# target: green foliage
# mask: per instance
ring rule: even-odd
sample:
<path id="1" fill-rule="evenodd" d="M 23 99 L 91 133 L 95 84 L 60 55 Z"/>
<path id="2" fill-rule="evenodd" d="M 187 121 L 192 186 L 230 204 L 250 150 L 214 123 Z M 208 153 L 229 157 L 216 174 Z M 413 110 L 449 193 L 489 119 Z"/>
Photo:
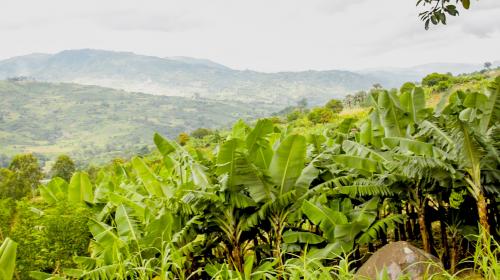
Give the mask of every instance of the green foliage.
<path id="1" fill-rule="evenodd" d="M 151 145 L 150 137 L 156 130 L 173 138 L 183 131 L 191 131 L 201 127 L 208 129 L 222 127 L 239 119 L 252 119 L 265 116 L 281 108 L 281 104 L 263 103 L 252 97 L 252 102 L 220 101 L 205 99 L 194 100 L 190 98 L 134 93 L 108 88 L 67 83 L 48 83 L 29 81 L 20 82 L 0 81 L 0 99 L 2 103 L 0 130 L 3 134 L 0 138 L 0 161 L 5 162 L 14 155 L 28 151 L 35 151 L 42 165 L 40 154 L 54 161 L 61 154 L 66 154 L 79 164 L 102 165 L 117 157 L 129 157 L 136 154 L 146 145 Z"/>
<path id="2" fill-rule="evenodd" d="M 50 172 L 52 178 L 57 177 L 59 177 L 69 182 L 72 176 L 76 169 L 75 164 L 71 158 L 69 156 L 65 155 L 60 155 L 57 159 L 52 168 Z"/>
<path id="3" fill-rule="evenodd" d="M 469 9 L 471 0 L 417 0 L 417 6 L 421 5 L 422 6 L 427 8 L 419 14 L 422 21 L 424 21 L 426 31 L 431 23 L 435 25 L 441 24 L 446 25 L 447 21 L 447 16 L 458 16 L 459 12 L 456 4 L 460 3 L 464 9 Z"/>
<path id="4" fill-rule="evenodd" d="M 17 264 L 16 268 L 22 279 L 27 279 L 30 271 L 40 271 L 51 273 L 59 270 L 63 267 L 70 268 L 75 267 L 73 260 L 74 255 L 86 255 L 89 240 L 87 221 L 91 213 L 88 209 L 70 204 L 63 201 L 52 207 L 50 207 L 39 202 L 18 201 L 16 209 L 16 214 L 11 231 L 11 237 L 18 242 Z"/>
<path id="5" fill-rule="evenodd" d="M 301 116 L 302 118 L 303 112 L 299 110 L 293 110 L 293 111 L 287 114 L 286 117 L 288 122 L 291 122 L 296 120 L 300 118 Z"/>
<path id="6" fill-rule="evenodd" d="M 188 134 L 186 133 L 180 133 L 177 138 L 178 143 L 182 146 L 186 145 L 190 138 Z"/>
<path id="7" fill-rule="evenodd" d="M 433 73 L 428 75 L 422 79 L 422 85 L 425 86 L 431 87 L 436 86 L 438 86 L 440 82 L 447 83 L 449 83 L 453 78 L 453 76 L 449 74 L 448 74 Z"/>
<path id="8" fill-rule="evenodd" d="M 18 199 L 26 196 L 30 194 L 35 190 L 43 176 L 42 172 L 38 163 L 38 159 L 32 154 L 26 154 L 24 155 L 18 155 L 13 158 L 8 169 L 0 169 L 0 198 L 6 198 L 8 197 Z"/>
<path id="9" fill-rule="evenodd" d="M 11 224 L 15 211 L 15 204 L 14 200 L 10 198 L 5 198 L 7 199 L 0 199 L 0 241 L 4 240 L 10 233 L 10 228 Z"/>
<path id="10" fill-rule="evenodd" d="M 342 101 L 337 99 L 332 99 L 325 104 L 325 108 L 332 110 L 332 112 L 336 113 L 336 114 L 340 113 L 343 109 Z"/>
<path id="11" fill-rule="evenodd" d="M 335 115 L 333 111 L 329 109 L 322 107 L 318 107 L 320 108 L 315 108 L 310 111 L 307 116 L 308 119 L 312 122 L 317 124 L 322 123 L 326 123 L 330 122 L 334 119 Z"/>
<path id="12" fill-rule="evenodd" d="M 210 129 L 204 128 L 198 128 L 193 131 L 192 131 L 190 135 L 195 138 L 196 138 L 200 139 L 204 137 L 212 134 L 213 133 Z"/>
<path id="13" fill-rule="evenodd" d="M 40 270 L 30 276 L 42 279 L 52 272 L 59 277 L 86 279 L 186 279 L 213 277 L 217 279 L 297 279 L 309 277 L 315 279 L 352 278 L 352 252 L 363 252 L 373 244 L 378 246 L 402 236 L 414 242 L 421 238 L 425 251 L 432 252 L 427 225 L 435 218 L 428 214 L 431 206 L 446 215 L 439 215 L 445 238 L 450 230 L 450 216 L 456 211 L 467 210 L 467 217 L 460 217 L 464 227 L 474 228 L 478 220 L 488 233 L 486 214 L 498 217 L 486 202 L 486 195 L 494 196 L 498 182 L 499 161 L 497 132 L 500 78 L 490 83 L 488 92 L 458 91 L 443 96 L 448 99 L 433 111 L 426 106 L 424 88 L 408 85 L 400 92 L 378 89 L 367 97 L 372 107 L 363 119 L 339 116 L 334 122 L 299 128 L 296 121 L 285 125 L 264 118 L 251 125 L 241 120 L 218 138 L 192 139 L 183 145 L 157 134 L 153 138 L 157 151 L 147 156 L 115 161 L 97 172 L 92 180 L 85 172 L 75 172 L 69 183 L 58 177 L 40 187 L 41 198 L 19 201 L 15 215 L 8 211 L 2 216 L 13 218 L 10 236 L 19 243 L 19 269 L 24 275 L 32 270 Z M 487 252 L 485 257 L 478 255 L 477 260 L 489 267 L 493 252 Z M 411 228 L 421 228 L 419 238 L 405 226 L 409 223 Z M 479 242 L 492 243 L 487 234 Z M 64 228 L 70 228 L 76 232 L 59 233 Z M 83 235 L 91 238 L 87 253 L 85 243 L 89 241 Z M 44 253 L 35 258 L 37 250 Z M 69 253 L 79 255 L 72 259 Z"/>

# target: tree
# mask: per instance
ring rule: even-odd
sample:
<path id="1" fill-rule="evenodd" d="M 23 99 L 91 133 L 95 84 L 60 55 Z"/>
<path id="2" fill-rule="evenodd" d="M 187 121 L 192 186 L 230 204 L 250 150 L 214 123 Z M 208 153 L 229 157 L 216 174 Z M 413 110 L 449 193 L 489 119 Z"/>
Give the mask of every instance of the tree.
<path id="1" fill-rule="evenodd" d="M 372 85 L 373 89 L 379 90 L 383 88 L 383 87 L 380 83 L 376 83 Z"/>
<path id="2" fill-rule="evenodd" d="M 28 194 L 37 187 L 43 177 L 43 174 L 39 165 L 38 160 L 34 155 L 30 154 L 24 154 L 15 156 L 9 166 L 9 170 L 13 172 L 15 184 L 11 187 L 20 188 L 12 192 L 17 193 L 16 198 L 19 198 L 18 194 L 26 195 Z"/>
<path id="3" fill-rule="evenodd" d="M 356 93 L 355 92 L 354 99 L 354 103 L 358 105 L 359 106 L 366 106 L 367 104 L 367 100 L 368 94 L 364 91 L 360 91 Z"/>
<path id="4" fill-rule="evenodd" d="M 488 69 L 489 70 L 491 68 L 492 64 L 491 62 L 485 62 L 484 64 L 484 68 Z"/>
<path id="5" fill-rule="evenodd" d="M 325 106 L 325 107 L 329 109 L 333 112 L 337 114 L 341 112 L 343 109 L 342 101 L 337 99 L 331 99 L 330 102 L 329 100 Z"/>
<path id="6" fill-rule="evenodd" d="M 429 7 L 418 15 L 424 23 L 426 31 L 429 27 L 430 23 L 434 25 L 442 24 L 446 25 L 446 19 L 447 15 L 454 16 L 460 15 L 456 5 L 452 4 L 454 3 L 458 5 L 459 1 L 464 9 L 469 9 L 470 5 L 470 0 L 417 0 L 417 6 Z"/>
<path id="7" fill-rule="evenodd" d="M 344 100 L 344 104 L 345 104 L 349 107 L 351 107 L 353 103 L 354 99 L 353 95 L 349 94 L 345 96 Z"/>
<path id="8" fill-rule="evenodd" d="M 204 128 L 199 128 L 191 132 L 191 136 L 198 139 L 204 138 L 204 137 L 209 135 L 213 133 L 210 129 Z"/>
<path id="9" fill-rule="evenodd" d="M 438 83 L 443 82 L 449 82 L 452 80 L 452 76 L 449 74 L 448 74 L 433 73 L 426 76 L 422 79 L 422 85 L 430 87 L 438 85 Z"/>
<path id="10" fill-rule="evenodd" d="M 76 169 L 75 165 L 73 161 L 69 156 L 65 155 L 60 155 L 57 159 L 52 168 L 50 172 L 52 178 L 56 177 L 60 177 L 68 182 L 71 178 Z"/>

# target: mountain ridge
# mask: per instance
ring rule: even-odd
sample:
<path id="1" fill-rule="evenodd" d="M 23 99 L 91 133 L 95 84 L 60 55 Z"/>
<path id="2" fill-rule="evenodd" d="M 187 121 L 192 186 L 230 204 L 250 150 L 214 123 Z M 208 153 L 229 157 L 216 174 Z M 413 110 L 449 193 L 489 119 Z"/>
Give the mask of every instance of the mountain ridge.
<path id="1" fill-rule="evenodd" d="M 307 98 L 311 105 L 320 105 L 332 98 L 341 98 L 347 94 L 362 90 L 368 90 L 373 84 L 378 83 L 388 88 L 397 87 L 407 81 L 418 82 L 427 74 L 433 72 L 469 72 L 482 69 L 480 64 L 440 63 L 423 64 L 406 68 L 374 68 L 354 71 L 342 70 L 320 70 L 265 72 L 250 70 L 237 70 L 208 59 L 178 56 L 170 57 L 160 57 L 137 54 L 130 52 L 89 49 L 66 50 L 53 54 L 37 53 L 0 60 L 0 79 L 18 76 L 28 76 L 40 81 L 53 82 L 67 82 L 88 85 L 94 85 L 135 92 L 142 92 L 157 95 L 192 97 L 200 97 L 217 100 L 234 100 L 242 102 L 251 102 L 255 101 L 286 105 L 293 105 L 302 98 Z"/>

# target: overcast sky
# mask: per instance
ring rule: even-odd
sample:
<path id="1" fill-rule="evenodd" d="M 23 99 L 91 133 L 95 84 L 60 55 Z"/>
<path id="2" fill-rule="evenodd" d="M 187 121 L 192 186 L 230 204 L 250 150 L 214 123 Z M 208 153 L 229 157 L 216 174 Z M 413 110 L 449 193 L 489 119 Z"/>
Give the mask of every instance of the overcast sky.
<path id="1" fill-rule="evenodd" d="M 461 12 L 461 16 L 448 20 L 448 26 L 431 27 L 430 31 L 425 31 L 417 16 L 416 0 L 197 0 L 160 0 L 156 1 L 108 0 L 17 0 L 2 2 L 0 10 L 0 59 L 36 52 L 53 53 L 67 49 L 89 48 L 126 51 L 155 56 L 187 56 L 207 58 L 234 68 L 267 71 L 294 70 L 357 69 L 393 66 L 408 66 L 433 62 L 464 62 L 481 63 L 500 59 L 500 0 L 472 1 L 470 10 Z"/>

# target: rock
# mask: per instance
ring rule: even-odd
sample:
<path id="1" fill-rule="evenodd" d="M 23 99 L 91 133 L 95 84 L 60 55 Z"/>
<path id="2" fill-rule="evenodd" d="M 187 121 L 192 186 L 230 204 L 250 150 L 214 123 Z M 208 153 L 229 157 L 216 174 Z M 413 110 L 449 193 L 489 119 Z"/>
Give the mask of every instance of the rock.
<path id="1" fill-rule="evenodd" d="M 404 275 L 409 276 L 409 279 L 424 279 L 433 274 L 443 271 L 442 265 L 439 259 L 414 246 L 407 242 L 403 241 L 399 241 L 388 244 L 376 251 L 360 268 L 356 273 L 356 279 L 388 279 L 395 280 Z M 387 278 L 381 278 L 384 274 L 384 268 Z"/>

